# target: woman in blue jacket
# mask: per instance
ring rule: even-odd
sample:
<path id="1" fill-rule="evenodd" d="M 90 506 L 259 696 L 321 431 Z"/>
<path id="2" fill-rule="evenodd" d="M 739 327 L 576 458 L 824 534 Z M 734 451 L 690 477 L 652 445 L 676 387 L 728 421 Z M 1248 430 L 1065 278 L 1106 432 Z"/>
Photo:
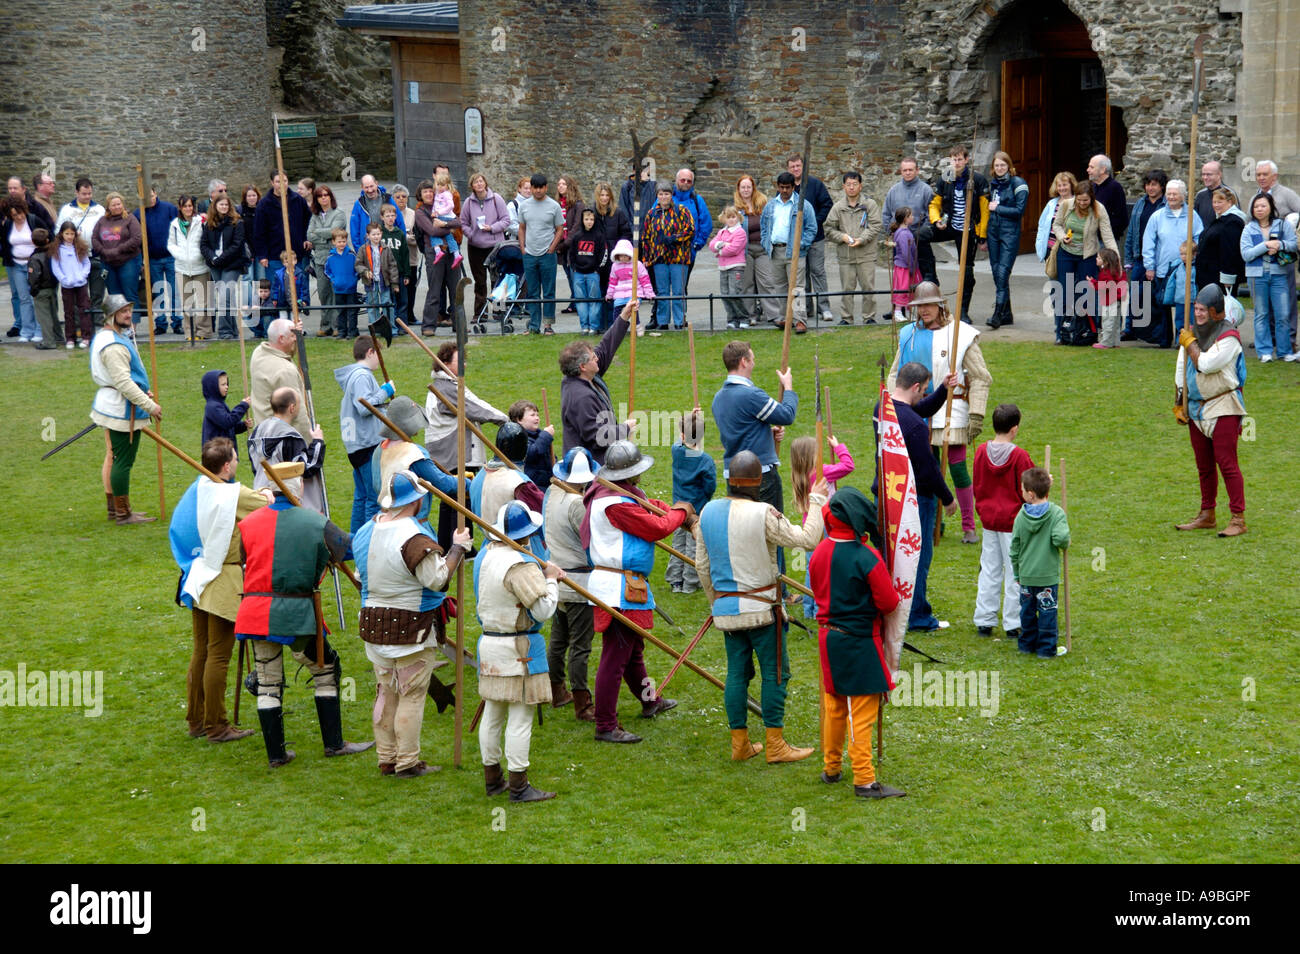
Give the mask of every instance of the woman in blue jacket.
<path id="1" fill-rule="evenodd" d="M 1293 280 L 1290 276 L 1296 268 L 1297 232 L 1290 222 L 1279 217 L 1271 194 L 1261 193 L 1251 201 L 1250 219 L 1241 232 L 1240 249 L 1254 304 L 1255 347 L 1261 363 L 1271 362 L 1275 357 L 1292 362 L 1300 359 L 1292 347 L 1289 313 L 1288 290 Z"/>
<path id="2" fill-rule="evenodd" d="M 1165 187 L 1165 207 L 1152 214 L 1142 238 L 1142 255 L 1146 281 L 1154 281 L 1151 297 L 1152 326 L 1147 331 L 1152 336 L 1147 339 L 1165 348 L 1170 347 L 1173 339 L 1184 324 L 1184 312 L 1190 310 L 1190 303 L 1184 301 L 1186 265 L 1179 251 L 1187 239 L 1188 215 L 1192 220 L 1192 242 L 1199 240 L 1203 227 L 1200 218 L 1187 202 L 1187 187 L 1181 180 L 1171 179 Z M 1170 306 L 1174 306 L 1175 318 L 1171 329 L 1169 314 Z M 1193 300 L 1197 290 L 1194 273 L 1191 293 Z"/>
<path id="3" fill-rule="evenodd" d="M 1019 248 L 1022 220 L 1028 200 L 1029 190 L 1025 181 L 1016 175 L 1010 156 L 1005 152 L 999 151 L 994 154 L 989 185 L 989 220 L 987 240 L 991 268 L 996 291 L 994 312 L 985 324 L 994 329 L 1013 323 L 1009 295 L 1009 280 Z"/>

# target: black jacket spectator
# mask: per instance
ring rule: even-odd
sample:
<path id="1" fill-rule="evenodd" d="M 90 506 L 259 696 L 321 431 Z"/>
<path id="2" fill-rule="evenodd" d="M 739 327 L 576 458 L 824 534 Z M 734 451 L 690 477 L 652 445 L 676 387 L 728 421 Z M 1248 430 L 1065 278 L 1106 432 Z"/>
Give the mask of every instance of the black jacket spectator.
<path id="1" fill-rule="evenodd" d="M 804 198 L 812 205 L 817 223 L 817 231 L 814 241 L 821 241 L 825 239 L 824 224 L 834 204 L 830 194 L 821 180 L 812 176 L 806 176 L 807 183 Z M 800 187 L 796 185 L 796 191 L 800 191 Z"/>
<path id="2" fill-rule="evenodd" d="M 1122 242 L 1129 220 L 1128 204 L 1123 188 L 1111 175 L 1102 184 L 1095 186 L 1095 200 L 1103 206 L 1108 214 L 1113 236 L 1118 246 Z"/>

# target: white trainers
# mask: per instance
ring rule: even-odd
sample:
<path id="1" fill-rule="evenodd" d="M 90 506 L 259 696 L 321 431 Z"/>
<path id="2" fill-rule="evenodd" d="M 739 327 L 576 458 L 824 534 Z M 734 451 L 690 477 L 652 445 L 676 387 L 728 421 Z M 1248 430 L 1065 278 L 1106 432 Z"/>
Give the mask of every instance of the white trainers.
<path id="1" fill-rule="evenodd" d="M 950 622 L 945 620 L 939 620 L 937 628 L 940 630 L 950 628 Z"/>
<path id="2" fill-rule="evenodd" d="M 1274 359 L 1272 355 L 1261 355 L 1259 359 L 1260 363 L 1271 363 Z"/>
<path id="3" fill-rule="evenodd" d="M 1286 362 L 1293 363 L 1300 361 L 1300 352 L 1294 352 L 1287 355 L 1283 356 L 1282 360 Z"/>
<path id="4" fill-rule="evenodd" d="M 66 350 L 73 350 L 77 347 L 73 340 L 67 340 L 65 346 Z"/>

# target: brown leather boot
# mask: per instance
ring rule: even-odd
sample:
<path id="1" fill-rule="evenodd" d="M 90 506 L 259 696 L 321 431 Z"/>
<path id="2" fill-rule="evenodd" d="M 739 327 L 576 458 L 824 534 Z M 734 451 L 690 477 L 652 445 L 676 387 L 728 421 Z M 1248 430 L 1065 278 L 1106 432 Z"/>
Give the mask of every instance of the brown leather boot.
<path id="1" fill-rule="evenodd" d="M 1244 521 L 1244 512 L 1242 513 L 1232 513 L 1230 522 L 1223 530 L 1218 533 L 1218 536 L 1223 538 L 1239 536 L 1244 534 L 1248 531 Z"/>
<path id="2" fill-rule="evenodd" d="M 106 492 L 107 504 L 107 519 L 110 521 L 116 521 L 118 516 L 116 503 L 114 496 L 111 492 Z"/>
<path id="3" fill-rule="evenodd" d="M 814 748 L 803 748 L 789 745 L 783 737 L 783 729 L 768 727 L 766 731 L 767 752 L 766 759 L 769 764 L 799 761 L 808 757 L 814 752 Z"/>
<path id="4" fill-rule="evenodd" d="M 485 788 L 487 796 L 494 796 L 504 793 L 508 788 L 500 764 L 492 765 L 484 765 Z"/>
<path id="5" fill-rule="evenodd" d="M 574 701 L 574 697 L 566 687 L 562 679 L 551 679 L 552 699 L 552 707 L 557 709 L 565 706 Z"/>
<path id="6" fill-rule="evenodd" d="M 575 712 L 575 720 L 594 723 L 596 717 L 591 692 L 587 690 L 574 690 L 572 694 Z"/>
<path id="7" fill-rule="evenodd" d="M 753 745 L 748 738 L 747 729 L 731 729 L 732 761 L 743 761 L 753 757 L 763 750 L 763 745 Z"/>
<path id="8" fill-rule="evenodd" d="M 115 496 L 117 514 L 116 519 L 117 525 L 131 525 L 151 522 L 155 522 L 157 518 L 151 517 L 139 512 L 132 511 L 128 495 Z"/>
<path id="9" fill-rule="evenodd" d="M 1202 509 L 1194 520 L 1188 523 L 1175 525 L 1177 530 L 1215 529 L 1216 525 L 1216 515 L 1214 509 L 1206 510 Z"/>
<path id="10" fill-rule="evenodd" d="M 532 802 L 552 799 L 556 797 L 556 793 L 540 790 L 534 787 L 528 782 L 527 771 L 509 771 L 509 802 Z"/>

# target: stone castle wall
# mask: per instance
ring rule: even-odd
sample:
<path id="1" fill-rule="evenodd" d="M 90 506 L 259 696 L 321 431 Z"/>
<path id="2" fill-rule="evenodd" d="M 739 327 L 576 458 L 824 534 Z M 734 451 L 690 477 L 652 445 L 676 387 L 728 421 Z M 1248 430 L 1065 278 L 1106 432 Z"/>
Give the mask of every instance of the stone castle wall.
<path id="1" fill-rule="evenodd" d="M 204 192 L 209 178 L 220 177 L 232 182 L 265 181 L 273 157 L 266 65 L 266 25 L 263 0 L 224 0 L 219 4 L 144 4 L 128 0 L 101 0 L 93 4 L 64 0 L 24 1 L 0 4 L 0 32 L 16 55 L 0 86 L 0 114 L 6 118 L 0 138 L 0 169 L 28 180 L 41 170 L 52 172 L 58 183 L 57 200 L 68 201 L 76 177 L 87 174 L 95 181 L 97 197 L 117 189 L 132 203 L 136 195 L 135 163 L 144 155 L 155 185 L 166 198 L 182 192 Z"/>
<path id="2" fill-rule="evenodd" d="M 520 173 L 573 174 L 589 191 L 597 179 L 621 180 L 628 173 L 631 128 L 656 140 L 651 150 L 660 178 L 670 178 L 681 164 L 696 169 L 697 187 L 713 205 L 730 195 L 737 175 L 750 171 L 768 194 L 787 154 L 800 150 L 805 128 L 813 129 L 811 171 L 835 189 L 842 170 L 860 168 L 869 193 L 880 197 L 894 179 L 898 156 L 917 154 L 925 175 L 934 175 L 951 142 L 968 141 L 978 127 L 981 167 L 999 144 L 999 65 L 988 45 L 1003 16 L 1015 16 L 1016 0 L 917 0 L 854 5 L 817 0 L 794 7 L 772 0 L 709 2 L 702 0 L 608 0 L 587 4 L 507 0 L 461 0 L 460 31 L 466 104 L 480 107 L 484 115 L 485 153 L 479 165 L 504 192 Z M 1104 69 L 1112 105 L 1122 107 L 1129 136 L 1123 182 L 1131 192 L 1147 165 L 1187 169 L 1192 38 L 1208 31 L 1198 155 L 1236 157 L 1236 85 L 1242 47 L 1240 16 L 1220 16 L 1217 0 L 1196 0 L 1175 6 L 1105 0 L 1066 0 L 1068 9 L 1085 22 Z M 1096 131 L 1104 122 L 1104 110 L 1096 116 L 1071 117 Z"/>

